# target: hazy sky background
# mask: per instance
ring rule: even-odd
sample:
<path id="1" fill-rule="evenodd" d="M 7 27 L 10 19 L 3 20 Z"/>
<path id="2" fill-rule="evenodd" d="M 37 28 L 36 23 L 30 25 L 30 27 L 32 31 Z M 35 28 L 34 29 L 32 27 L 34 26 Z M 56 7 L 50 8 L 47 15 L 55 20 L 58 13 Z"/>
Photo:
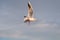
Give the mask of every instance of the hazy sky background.
<path id="1" fill-rule="evenodd" d="M 5 40 L 20 40 L 20 39 L 23 40 L 60 40 L 60 0 L 30 0 L 34 10 L 33 9 L 34 13 L 34 17 L 37 18 L 37 22 L 34 22 L 29 25 L 24 23 L 24 19 L 23 21 L 24 17 L 24 15 L 27 15 L 27 6 L 28 0 L 0 0 L 0 39 L 3 40 L 5 39 L 2 38 L 9 38 Z M 13 39 L 8 39 L 11 38 Z"/>

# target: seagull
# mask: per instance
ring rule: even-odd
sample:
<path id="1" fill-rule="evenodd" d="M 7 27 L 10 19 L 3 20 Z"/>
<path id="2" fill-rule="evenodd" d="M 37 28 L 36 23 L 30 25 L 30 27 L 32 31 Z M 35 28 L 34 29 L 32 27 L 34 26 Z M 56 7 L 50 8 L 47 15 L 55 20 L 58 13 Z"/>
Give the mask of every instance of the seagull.
<path id="1" fill-rule="evenodd" d="M 24 16 L 24 21 L 25 23 L 28 22 L 30 23 L 31 22 L 37 21 L 36 20 L 33 16 L 33 9 L 31 4 L 29 0 L 28 5 L 28 15 L 26 16 Z"/>

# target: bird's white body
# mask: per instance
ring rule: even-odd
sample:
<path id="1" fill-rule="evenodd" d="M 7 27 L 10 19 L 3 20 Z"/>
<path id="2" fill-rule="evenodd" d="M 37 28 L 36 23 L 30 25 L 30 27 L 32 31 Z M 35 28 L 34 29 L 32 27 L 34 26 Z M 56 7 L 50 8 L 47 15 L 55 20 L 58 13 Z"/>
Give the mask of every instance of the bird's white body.
<path id="1" fill-rule="evenodd" d="M 28 15 L 26 16 L 24 16 L 24 22 L 32 22 L 37 20 L 33 17 L 33 9 L 31 4 L 29 0 L 28 5 Z"/>
<path id="2" fill-rule="evenodd" d="M 23 21 L 27 22 L 27 21 L 31 22 L 36 21 L 36 19 L 32 17 L 27 17 L 23 19 L 25 20 Z"/>

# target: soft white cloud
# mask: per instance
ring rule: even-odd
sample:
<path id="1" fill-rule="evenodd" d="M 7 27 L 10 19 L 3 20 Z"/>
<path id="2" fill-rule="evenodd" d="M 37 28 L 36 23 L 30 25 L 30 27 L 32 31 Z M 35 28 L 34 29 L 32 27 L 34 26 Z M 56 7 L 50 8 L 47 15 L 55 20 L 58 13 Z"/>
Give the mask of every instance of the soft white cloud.
<path id="1" fill-rule="evenodd" d="M 24 39 L 28 38 L 28 36 L 23 34 L 22 31 L 17 30 L 17 31 L 14 32 L 13 30 L 13 33 L 7 33 L 9 32 L 4 33 L 0 33 L 0 37 L 4 37 L 15 38 L 20 38 Z M 11 30 L 11 32 L 12 32 L 12 31 Z"/>

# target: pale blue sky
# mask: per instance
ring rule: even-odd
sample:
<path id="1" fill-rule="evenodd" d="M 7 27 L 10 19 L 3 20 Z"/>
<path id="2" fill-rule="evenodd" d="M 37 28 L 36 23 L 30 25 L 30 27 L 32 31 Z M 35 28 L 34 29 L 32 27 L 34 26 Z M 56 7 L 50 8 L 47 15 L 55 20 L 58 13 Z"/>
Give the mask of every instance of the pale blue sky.
<path id="1" fill-rule="evenodd" d="M 30 0 L 33 7 L 34 15 L 35 18 L 37 18 L 37 22 L 33 22 L 29 25 L 24 23 L 24 19 L 23 21 L 24 17 L 24 15 L 27 15 L 27 6 L 28 0 L 0 0 L 0 39 L 3 40 L 5 39 L 3 39 L 4 37 L 7 38 L 14 38 L 14 39 L 15 40 L 21 40 L 19 39 L 24 40 L 60 40 L 60 0 Z M 9 40 L 13 40 L 13 39 L 8 39 Z M 3 38 L 1 38 L 2 36 Z"/>

